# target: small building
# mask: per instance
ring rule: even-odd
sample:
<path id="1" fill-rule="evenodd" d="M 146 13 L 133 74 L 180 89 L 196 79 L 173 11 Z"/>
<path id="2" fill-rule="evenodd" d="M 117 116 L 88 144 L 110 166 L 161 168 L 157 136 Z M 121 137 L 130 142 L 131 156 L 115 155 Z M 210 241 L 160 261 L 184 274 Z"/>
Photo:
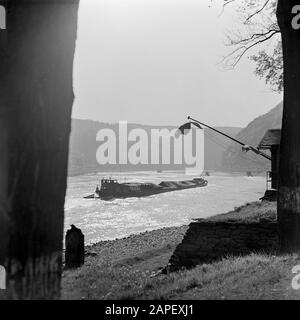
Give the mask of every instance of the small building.
<path id="1" fill-rule="evenodd" d="M 277 190 L 278 183 L 279 161 L 280 146 L 281 134 L 281 129 L 269 129 L 265 134 L 260 143 L 258 147 L 258 149 L 263 150 L 269 150 L 271 153 L 271 169 L 272 170 L 267 173 L 267 189 L 269 189 L 269 183 L 271 183 L 271 188 L 275 190 Z"/>

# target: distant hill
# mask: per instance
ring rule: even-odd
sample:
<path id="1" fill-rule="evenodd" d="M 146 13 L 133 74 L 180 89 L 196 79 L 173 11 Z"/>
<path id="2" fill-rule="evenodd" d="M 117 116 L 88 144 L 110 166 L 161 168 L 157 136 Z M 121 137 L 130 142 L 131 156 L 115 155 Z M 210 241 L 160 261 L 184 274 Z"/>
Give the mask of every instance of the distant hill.
<path id="1" fill-rule="evenodd" d="M 99 165 L 96 160 L 96 151 L 100 144 L 96 139 L 97 132 L 101 129 L 106 128 L 110 128 L 117 132 L 118 128 L 117 124 L 112 124 L 97 122 L 89 120 L 72 119 L 72 130 L 70 139 L 69 162 L 69 175 L 75 175 L 100 171 L 123 171 L 134 170 L 147 170 L 182 169 L 182 166 L 172 166 L 174 167 L 158 165 L 147 166 L 143 165 L 129 166 L 115 166 L 113 169 L 111 166 L 103 165 Z M 222 166 L 222 157 L 226 149 L 230 144 L 230 140 L 215 133 L 209 129 L 205 129 L 205 136 L 204 140 L 205 144 L 205 170 L 221 170 Z M 229 127 L 222 127 L 218 129 L 230 135 L 235 136 L 240 132 L 241 128 Z M 129 130 L 132 128 L 142 128 L 149 132 L 150 129 L 155 127 L 135 124 L 129 124 Z M 168 126 L 167 129 L 174 129 L 175 127 Z M 158 126 L 157 128 L 162 128 Z"/>
<path id="2" fill-rule="evenodd" d="M 235 143 L 231 143 L 223 155 L 222 163 L 222 167 L 224 171 L 238 172 L 253 171 L 257 171 L 257 172 L 269 170 L 270 168 L 270 161 L 267 160 L 257 155 L 250 151 L 247 153 L 242 152 L 241 146 Z M 284 105 L 281 103 L 267 113 L 254 119 L 245 129 L 241 130 L 237 136 L 237 139 L 247 144 L 257 147 L 265 133 L 268 129 L 272 129 L 281 128 L 283 106 Z"/>
<path id="3" fill-rule="evenodd" d="M 222 171 L 222 162 L 224 153 L 231 144 L 231 140 L 215 132 L 210 129 L 204 129 L 204 143 L 205 149 L 204 160 L 205 170 Z M 235 138 L 242 129 L 243 128 L 233 127 L 214 127 L 218 130 Z"/>
<path id="4" fill-rule="evenodd" d="M 100 166 L 96 160 L 96 151 L 100 144 L 96 140 L 97 133 L 100 129 L 107 128 L 111 128 L 117 132 L 118 128 L 117 124 L 110 124 L 86 120 L 72 119 L 72 131 L 70 139 L 69 166 L 69 175 L 75 175 L 100 171 L 145 170 L 181 169 L 183 167 L 165 167 L 161 165 L 156 165 L 150 166 L 146 165 L 126 166 L 117 166 L 113 167 L 105 165 Z M 234 172 L 244 172 L 249 171 L 262 172 L 270 169 L 270 162 L 252 152 L 243 153 L 240 145 L 233 142 L 227 138 L 220 135 L 209 129 L 205 129 L 205 170 L 225 171 Z M 282 103 L 281 103 L 267 113 L 254 119 L 247 127 L 243 129 L 234 127 L 218 127 L 219 130 L 232 136 L 245 143 L 253 146 L 257 146 L 268 129 L 277 128 L 281 128 L 282 114 Z M 132 128 L 142 128 L 148 131 L 154 126 L 149 126 L 134 124 L 129 124 L 129 130 Z M 168 126 L 167 129 L 172 129 L 176 127 Z"/>

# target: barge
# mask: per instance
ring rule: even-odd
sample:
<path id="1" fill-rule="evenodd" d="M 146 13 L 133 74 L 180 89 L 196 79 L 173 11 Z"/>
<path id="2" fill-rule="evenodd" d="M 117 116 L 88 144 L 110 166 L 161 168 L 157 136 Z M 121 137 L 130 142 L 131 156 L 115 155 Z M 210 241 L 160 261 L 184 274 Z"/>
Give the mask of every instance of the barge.
<path id="1" fill-rule="evenodd" d="M 149 183 L 120 183 L 116 180 L 112 179 L 102 179 L 100 189 L 98 186 L 93 194 L 83 197 L 86 199 L 97 199 L 108 200 L 116 198 L 140 197 L 144 197 L 162 193 L 194 188 L 203 187 L 207 186 L 208 182 L 202 178 L 195 178 L 191 180 L 175 181 L 163 181 L 159 184 Z"/>

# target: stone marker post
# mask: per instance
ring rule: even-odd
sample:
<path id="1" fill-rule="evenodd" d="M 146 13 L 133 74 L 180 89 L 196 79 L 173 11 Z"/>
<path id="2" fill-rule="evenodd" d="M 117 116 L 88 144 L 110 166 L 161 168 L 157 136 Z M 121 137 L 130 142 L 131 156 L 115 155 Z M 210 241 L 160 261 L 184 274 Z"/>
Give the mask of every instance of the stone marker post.
<path id="1" fill-rule="evenodd" d="M 81 230 L 72 224 L 70 229 L 66 232 L 66 237 L 65 266 L 67 268 L 77 268 L 84 264 L 84 236 Z"/>

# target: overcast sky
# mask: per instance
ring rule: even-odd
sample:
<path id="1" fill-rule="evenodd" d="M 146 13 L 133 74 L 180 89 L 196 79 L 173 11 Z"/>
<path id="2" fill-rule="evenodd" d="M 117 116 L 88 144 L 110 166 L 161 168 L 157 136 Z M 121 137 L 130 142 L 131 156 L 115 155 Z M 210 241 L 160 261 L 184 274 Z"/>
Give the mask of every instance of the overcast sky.
<path id="1" fill-rule="evenodd" d="M 234 25 L 235 11 L 228 7 L 223 15 L 219 17 L 220 7 L 216 5 L 209 7 L 210 0 L 81 0 L 79 14 L 78 36 L 74 67 L 74 82 L 75 100 L 72 117 L 114 123 L 120 120 L 146 124 L 181 124 L 188 114 L 211 125 L 226 126 L 245 126 L 256 117 L 268 111 L 281 100 L 281 96 L 275 93 L 253 74 L 254 64 L 245 57 L 235 71 L 225 71 L 218 63 L 227 50 L 224 45 L 226 31 Z"/>

